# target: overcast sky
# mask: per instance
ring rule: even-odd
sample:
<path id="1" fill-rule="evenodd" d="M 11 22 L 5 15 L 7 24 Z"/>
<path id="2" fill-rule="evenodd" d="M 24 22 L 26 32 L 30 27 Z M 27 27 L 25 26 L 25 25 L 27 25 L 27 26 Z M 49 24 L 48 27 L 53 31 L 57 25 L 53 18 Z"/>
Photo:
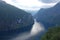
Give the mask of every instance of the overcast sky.
<path id="1" fill-rule="evenodd" d="M 54 6 L 55 5 L 57 1 L 53 0 L 49 0 L 50 1 L 47 0 L 3 0 L 6 2 L 19 8 L 27 11 L 37 11 L 41 8 L 45 8 Z M 46 2 L 48 1 L 49 3 Z M 53 1 L 54 1 L 54 2 L 53 3 Z"/>
<path id="2" fill-rule="evenodd" d="M 45 3 L 55 3 L 60 1 L 60 0 L 38 0 Z"/>

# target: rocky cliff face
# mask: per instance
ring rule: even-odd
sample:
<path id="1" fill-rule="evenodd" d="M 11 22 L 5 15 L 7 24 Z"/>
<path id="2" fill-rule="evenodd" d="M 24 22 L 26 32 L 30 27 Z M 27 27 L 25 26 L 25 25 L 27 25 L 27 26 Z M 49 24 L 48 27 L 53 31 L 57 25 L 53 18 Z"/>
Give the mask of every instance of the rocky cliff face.
<path id="1" fill-rule="evenodd" d="M 13 36 L 13 34 L 16 35 L 19 33 L 26 32 L 26 31 L 30 31 L 30 28 L 31 30 L 33 23 L 34 25 L 34 21 L 32 15 L 24 11 L 13 6 L 6 3 L 2 1 L 0 3 L 0 39 L 2 40 L 3 39 L 7 39 L 7 35 L 8 36 Z M 11 37 L 8 37 L 9 38 Z"/>

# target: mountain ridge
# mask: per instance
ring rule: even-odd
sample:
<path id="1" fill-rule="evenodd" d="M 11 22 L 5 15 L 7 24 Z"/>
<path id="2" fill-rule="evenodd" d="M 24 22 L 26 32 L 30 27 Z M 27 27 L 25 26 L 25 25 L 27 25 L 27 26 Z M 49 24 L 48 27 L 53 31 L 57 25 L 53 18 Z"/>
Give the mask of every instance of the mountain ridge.
<path id="1" fill-rule="evenodd" d="M 24 11 L 13 6 L 4 2 L 5 1 L 1 1 L 0 4 L 0 39 L 2 40 L 6 40 L 12 38 L 21 33 L 25 32 L 29 32 L 31 30 L 33 23 L 34 25 L 34 20 L 31 14 L 28 13 Z"/>
<path id="2" fill-rule="evenodd" d="M 53 26 L 59 26 L 60 24 L 60 20 L 59 22 L 60 18 L 60 2 L 58 3 L 53 7 L 45 9 L 42 9 L 38 11 L 38 14 L 37 12 L 35 16 L 34 16 L 37 20 L 37 21 L 42 23 L 45 27 L 46 28 Z"/>

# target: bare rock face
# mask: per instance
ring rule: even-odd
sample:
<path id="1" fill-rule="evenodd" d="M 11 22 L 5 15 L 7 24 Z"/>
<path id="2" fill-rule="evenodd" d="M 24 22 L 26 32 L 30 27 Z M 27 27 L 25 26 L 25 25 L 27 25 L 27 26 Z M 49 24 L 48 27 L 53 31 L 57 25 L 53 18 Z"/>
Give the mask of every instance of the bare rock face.
<path id="1" fill-rule="evenodd" d="M 3 39 L 7 39 L 7 35 L 8 36 L 13 36 L 13 34 L 16 35 L 23 32 L 30 31 L 30 29 L 31 29 L 34 22 L 32 15 L 22 10 L 15 7 L 4 2 L 0 2 L 0 39 L 2 40 Z M 8 37 L 9 38 L 11 37 Z"/>

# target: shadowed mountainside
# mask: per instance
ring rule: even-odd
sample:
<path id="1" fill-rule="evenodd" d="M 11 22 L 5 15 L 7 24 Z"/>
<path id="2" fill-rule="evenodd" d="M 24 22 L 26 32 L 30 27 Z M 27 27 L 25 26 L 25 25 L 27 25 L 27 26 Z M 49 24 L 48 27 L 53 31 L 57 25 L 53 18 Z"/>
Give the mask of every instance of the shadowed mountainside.
<path id="1" fill-rule="evenodd" d="M 53 7 L 45 9 L 42 9 L 38 11 L 38 14 L 37 12 L 35 16 L 34 16 L 37 20 L 37 21 L 42 23 L 45 27 L 47 29 L 49 27 L 55 26 L 59 26 L 60 24 L 60 2 L 58 3 Z"/>
<path id="2" fill-rule="evenodd" d="M 30 31 L 30 28 L 31 30 L 33 23 L 34 25 L 34 20 L 31 14 L 28 13 L 24 11 L 13 6 L 6 3 L 2 1 L 0 3 L 0 38 L 1 40 L 5 40 L 6 38 L 6 40 L 10 38 L 11 36 L 11 38 L 16 35 L 23 32 Z"/>

